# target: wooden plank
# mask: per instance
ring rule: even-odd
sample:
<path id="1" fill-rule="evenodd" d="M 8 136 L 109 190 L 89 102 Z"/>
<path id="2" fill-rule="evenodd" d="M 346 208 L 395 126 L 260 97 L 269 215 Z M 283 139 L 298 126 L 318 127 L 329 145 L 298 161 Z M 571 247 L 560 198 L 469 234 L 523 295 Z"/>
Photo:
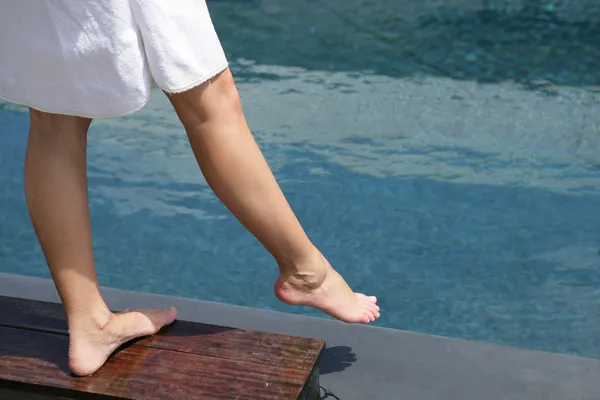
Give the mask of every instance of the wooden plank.
<path id="1" fill-rule="evenodd" d="M 119 398 L 141 399 L 150 397 L 165 399 L 318 399 L 318 362 L 324 346 L 323 341 L 180 321 L 156 335 L 139 340 L 127 346 L 108 360 L 104 367 L 91 377 L 75 378 L 69 374 L 67 363 L 68 336 L 65 315 L 60 304 L 10 298 L 0 296 L 0 367 L 0 387 L 10 388 L 16 384 L 29 391 L 44 391 L 52 388 L 55 396 L 81 398 L 91 395 Z"/>
<path id="2" fill-rule="evenodd" d="M 156 335 L 138 340 L 134 344 L 141 346 L 180 351 L 199 355 L 224 358 L 296 369 L 300 371 L 310 371 L 324 348 L 323 341 L 242 329 L 238 329 L 183 321 L 176 321 L 173 325 L 164 329 Z M 18 327 L 62 334 L 68 334 L 66 316 L 61 304 L 0 296 L 0 309 L 8 311 L 0 313 L 0 326 Z"/>
<path id="3" fill-rule="evenodd" d="M 295 370 L 232 360 L 202 356 L 147 347 L 130 346 L 115 354 L 104 367 L 91 377 L 75 378 L 70 375 L 64 364 L 68 341 L 67 336 L 8 328 L 0 328 L 0 380 L 18 382 L 36 386 L 44 386 L 70 390 L 75 392 L 97 394 L 132 399 L 158 398 L 163 399 L 271 399 L 276 400 L 297 398 L 304 384 Z"/>

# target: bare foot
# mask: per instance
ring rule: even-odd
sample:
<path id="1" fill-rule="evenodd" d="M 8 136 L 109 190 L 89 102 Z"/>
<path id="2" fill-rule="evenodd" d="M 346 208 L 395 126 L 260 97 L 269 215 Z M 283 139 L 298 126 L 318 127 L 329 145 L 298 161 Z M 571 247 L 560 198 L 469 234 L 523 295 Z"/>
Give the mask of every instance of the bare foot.
<path id="1" fill-rule="evenodd" d="M 164 326 L 173 322 L 177 315 L 177 311 L 173 306 L 166 310 L 138 309 L 117 314 L 110 314 L 109 321 L 102 326 L 70 329 L 69 366 L 73 374 L 79 376 L 86 376 L 92 374 L 102 367 L 110 355 L 119 347 L 125 343 L 136 338 L 155 334 Z"/>
<path id="2" fill-rule="evenodd" d="M 334 270 L 323 256 L 319 254 L 319 262 L 325 265 L 326 271 L 324 277 L 310 283 L 304 278 L 280 275 L 275 284 L 275 294 L 282 301 L 288 304 L 314 307 L 342 321 L 350 323 L 370 323 L 380 316 L 379 309 L 376 303 L 376 297 L 353 292 L 341 275 Z"/>

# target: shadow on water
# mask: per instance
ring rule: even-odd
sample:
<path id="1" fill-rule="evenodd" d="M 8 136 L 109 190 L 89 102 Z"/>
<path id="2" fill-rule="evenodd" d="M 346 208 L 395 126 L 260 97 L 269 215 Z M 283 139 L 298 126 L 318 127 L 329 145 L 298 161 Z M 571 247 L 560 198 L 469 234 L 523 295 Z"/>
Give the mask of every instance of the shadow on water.
<path id="1" fill-rule="evenodd" d="M 420 2 L 405 0 L 307 0 L 281 3 L 267 0 L 241 1 L 208 1 L 214 22 L 238 79 L 245 80 L 281 79 L 277 74 L 255 73 L 250 66 L 235 61 L 243 58 L 259 64 L 302 68 L 312 70 L 355 73 L 368 71 L 393 77 L 444 77 L 488 83 L 515 81 L 527 88 L 553 94 L 547 86 L 553 84 L 577 87 L 600 84 L 600 5 L 592 2 L 584 7 L 580 3 L 588 0 L 567 2 L 559 10 L 551 1 L 525 0 L 522 8 L 510 9 L 502 1 L 440 1 Z M 579 4 L 581 11 L 574 9 Z"/>

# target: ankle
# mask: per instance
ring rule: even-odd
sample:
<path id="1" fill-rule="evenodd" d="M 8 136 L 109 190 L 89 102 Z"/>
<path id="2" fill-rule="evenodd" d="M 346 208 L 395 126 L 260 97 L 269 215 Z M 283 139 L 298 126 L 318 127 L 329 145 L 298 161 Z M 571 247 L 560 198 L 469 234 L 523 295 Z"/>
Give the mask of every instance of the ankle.
<path id="1" fill-rule="evenodd" d="M 327 266 L 328 264 L 325 258 L 319 250 L 314 247 L 309 252 L 300 258 L 277 261 L 280 269 L 280 275 L 282 280 L 295 287 L 310 290 L 320 287 L 324 280 L 328 271 Z"/>
<path id="2" fill-rule="evenodd" d="M 100 304 L 95 307 L 85 308 L 77 308 L 67 313 L 68 324 L 70 332 L 93 331 L 103 331 L 112 319 L 113 319 L 114 315 L 105 304 Z"/>

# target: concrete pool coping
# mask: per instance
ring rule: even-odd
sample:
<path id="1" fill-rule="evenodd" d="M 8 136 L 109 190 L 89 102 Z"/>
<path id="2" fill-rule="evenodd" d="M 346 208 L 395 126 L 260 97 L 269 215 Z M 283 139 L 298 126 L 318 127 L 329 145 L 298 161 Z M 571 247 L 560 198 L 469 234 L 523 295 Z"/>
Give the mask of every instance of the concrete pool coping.
<path id="1" fill-rule="evenodd" d="M 174 304 L 179 310 L 179 319 L 235 327 L 323 339 L 328 345 L 321 366 L 321 385 L 328 394 L 324 399 L 333 400 L 370 400 L 379 399 L 424 400 L 442 399 L 449 400 L 509 400 L 587 400 L 598 399 L 600 391 L 600 360 L 430 335 L 370 326 L 350 325 L 327 319 L 304 316 L 198 300 L 122 290 L 103 287 L 103 292 L 111 308 L 118 309 L 129 307 L 163 307 Z M 59 302 L 52 280 L 0 273 L 0 295 L 46 301 Z"/>

